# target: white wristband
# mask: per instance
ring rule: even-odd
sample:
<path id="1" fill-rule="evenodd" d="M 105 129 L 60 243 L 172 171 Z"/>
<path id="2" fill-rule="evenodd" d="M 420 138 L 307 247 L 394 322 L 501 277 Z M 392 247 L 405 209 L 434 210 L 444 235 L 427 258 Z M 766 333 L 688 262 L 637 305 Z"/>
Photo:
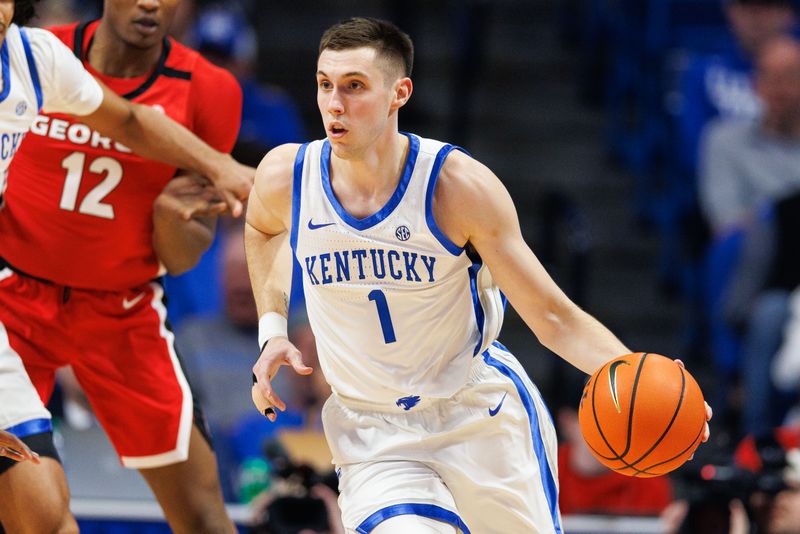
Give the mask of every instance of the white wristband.
<path id="1" fill-rule="evenodd" d="M 288 325 L 287 318 L 276 312 L 268 312 L 261 316 L 259 320 L 258 333 L 258 338 L 259 348 L 263 350 L 266 343 L 273 337 L 279 336 L 288 337 Z"/>

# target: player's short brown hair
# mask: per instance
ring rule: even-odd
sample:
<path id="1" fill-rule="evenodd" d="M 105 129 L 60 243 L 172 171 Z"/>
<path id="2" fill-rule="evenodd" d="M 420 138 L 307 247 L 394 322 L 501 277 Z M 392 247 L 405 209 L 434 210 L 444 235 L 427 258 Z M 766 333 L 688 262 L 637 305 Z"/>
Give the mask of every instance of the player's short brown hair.
<path id="1" fill-rule="evenodd" d="M 15 0 L 14 5 L 14 12 L 13 23 L 22 26 L 27 24 L 35 15 L 35 3 L 39 0 Z"/>
<path id="2" fill-rule="evenodd" d="M 355 17 L 340 22 L 330 27 L 324 32 L 320 41 L 319 50 L 320 54 L 327 49 L 336 51 L 362 47 L 371 47 L 377 50 L 379 56 L 396 64 L 400 69 L 404 77 L 410 76 L 413 68 L 414 48 L 411 38 L 392 23 L 384 20 L 372 18 Z"/>

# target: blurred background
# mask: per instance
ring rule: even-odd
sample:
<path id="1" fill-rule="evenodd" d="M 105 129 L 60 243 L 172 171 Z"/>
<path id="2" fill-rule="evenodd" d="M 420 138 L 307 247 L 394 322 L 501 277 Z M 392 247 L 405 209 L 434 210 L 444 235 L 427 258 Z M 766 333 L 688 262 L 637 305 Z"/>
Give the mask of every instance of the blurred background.
<path id="1" fill-rule="evenodd" d="M 414 96 L 400 114 L 401 129 L 459 144 L 495 171 L 515 200 L 525 238 L 567 294 L 617 334 L 631 349 L 683 359 L 715 409 L 711 442 L 701 448 L 696 459 L 669 478 L 648 485 L 599 470 L 583 446 L 574 418 L 584 378 L 542 347 L 510 308 L 500 338 L 525 366 L 549 405 L 564 444 L 560 460 L 562 505 L 567 532 L 730 532 L 731 501 L 740 502 L 758 532 L 800 532 L 800 519 L 776 504 L 780 499 L 796 499 L 789 510 L 800 510 L 800 499 L 784 475 L 799 440 L 794 408 L 800 379 L 800 333 L 793 291 L 800 279 L 794 236 L 796 195 L 800 192 L 800 50 L 796 8 L 791 0 L 464 0 L 225 2 L 182 0 L 173 35 L 237 75 L 246 96 L 236 157 L 255 165 L 267 150 L 279 144 L 322 137 L 313 77 L 320 34 L 331 24 L 355 14 L 390 19 L 415 40 Z M 195 271 L 167 281 L 170 320 L 191 379 L 214 432 L 226 498 L 238 523 L 259 532 L 295 532 L 290 502 L 280 515 L 273 503 L 287 495 L 285 487 L 332 486 L 318 416 L 326 385 L 282 381 L 292 408 L 276 429 L 253 411 L 249 397 L 249 368 L 256 359 L 255 314 L 236 225 L 223 225 L 217 240 Z M 159 532 L 159 512 L 138 474 L 124 471 L 67 378 L 53 410 L 61 415 L 62 451 L 84 531 Z M 98 17 L 103 2 L 44 0 L 39 26 Z M 313 339 L 303 320 L 302 303 L 294 299 L 291 320 L 292 335 L 314 364 Z M 289 526 L 265 525 L 258 511 L 271 507 Z"/>

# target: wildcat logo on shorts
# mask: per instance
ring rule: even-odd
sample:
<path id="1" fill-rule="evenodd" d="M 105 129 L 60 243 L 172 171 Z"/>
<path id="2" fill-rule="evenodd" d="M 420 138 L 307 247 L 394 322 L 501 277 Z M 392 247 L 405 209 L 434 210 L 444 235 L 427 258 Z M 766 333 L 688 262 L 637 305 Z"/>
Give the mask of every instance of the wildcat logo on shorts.
<path id="1" fill-rule="evenodd" d="M 409 228 L 404 225 L 400 225 L 396 230 L 395 234 L 397 238 L 401 241 L 406 241 L 410 238 L 411 234 Z"/>
<path id="2" fill-rule="evenodd" d="M 403 408 L 403 410 L 408 411 L 417 405 L 421 400 L 420 396 L 408 396 L 399 399 L 395 402 L 397 406 Z"/>
<path id="3" fill-rule="evenodd" d="M 21 116 L 27 111 L 27 103 L 24 101 L 20 101 L 16 106 L 15 111 L 16 115 Z"/>

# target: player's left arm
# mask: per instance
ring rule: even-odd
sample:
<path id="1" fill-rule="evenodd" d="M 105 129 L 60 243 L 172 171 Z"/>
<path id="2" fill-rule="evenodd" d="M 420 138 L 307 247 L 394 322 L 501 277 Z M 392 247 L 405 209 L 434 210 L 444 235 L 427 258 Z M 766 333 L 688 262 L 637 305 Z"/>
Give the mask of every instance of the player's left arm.
<path id="1" fill-rule="evenodd" d="M 449 155 L 441 172 L 434 199 L 434 215 L 441 229 L 456 244 L 470 243 L 485 262 L 498 285 L 514 307 L 542 344 L 584 372 L 592 373 L 611 358 L 632 352 L 598 321 L 571 301 L 552 279 L 522 237 L 516 210 L 508 192 L 501 182 L 488 168 L 463 153 L 455 151 Z"/>
<path id="2" fill-rule="evenodd" d="M 213 185 L 206 179 L 195 174 L 181 174 L 172 179 L 165 187 L 153 203 L 153 246 L 157 257 L 171 275 L 180 275 L 196 265 L 202 255 L 212 244 L 216 230 L 217 216 L 227 209 L 225 203 L 219 198 Z"/>
<path id="3" fill-rule="evenodd" d="M 171 275 L 180 274 L 192 268 L 212 243 L 218 215 L 223 213 L 226 207 L 215 191 L 210 181 L 195 174 L 180 174 L 168 184 L 154 202 L 153 221 L 153 245 L 159 259 Z M 242 104 L 242 93 L 238 83 L 230 73 L 201 59 L 196 64 L 192 74 L 189 99 L 190 123 L 193 132 L 212 147 L 222 152 L 230 152 L 237 137 L 241 120 Z"/>

